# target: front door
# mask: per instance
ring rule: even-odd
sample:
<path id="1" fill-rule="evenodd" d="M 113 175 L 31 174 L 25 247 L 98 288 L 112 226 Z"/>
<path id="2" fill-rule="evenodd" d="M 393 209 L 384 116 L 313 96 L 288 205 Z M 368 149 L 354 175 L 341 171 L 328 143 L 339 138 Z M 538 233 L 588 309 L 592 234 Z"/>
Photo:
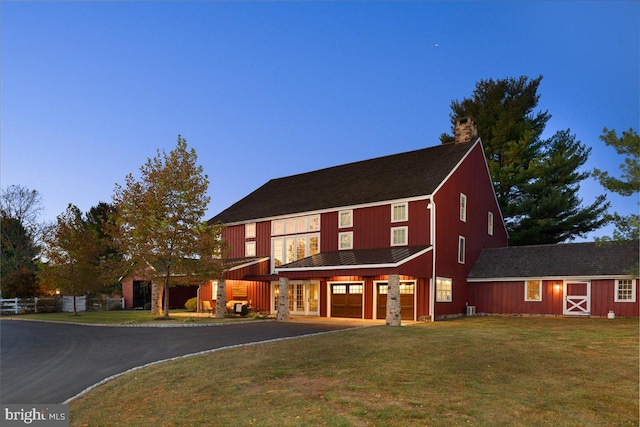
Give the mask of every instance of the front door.
<path id="1" fill-rule="evenodd" d="M 289 282 L 288 299 L 289 310 L 291 314 L 300 315 L 319 315 L 319 283 L 315 281 L 295 282 Z M 277 312 L 279 288 L 278 282 L 272 282 L 272 296 L 273 302 L 272 313 Z"/>
<path id="2" fill-rule="evenodd" d="M 564 298 L 563 315 L 571 315 L 586 316 L 590 315 L 590 282 L 586 281 L 585 282 L 579 281 L 564 282 Z"/>

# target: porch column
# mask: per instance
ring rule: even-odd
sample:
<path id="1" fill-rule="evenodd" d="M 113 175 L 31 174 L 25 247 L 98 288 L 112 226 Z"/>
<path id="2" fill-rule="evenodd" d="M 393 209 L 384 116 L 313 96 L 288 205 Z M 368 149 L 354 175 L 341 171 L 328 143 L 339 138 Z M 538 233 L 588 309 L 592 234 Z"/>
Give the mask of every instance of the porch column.
<path id="1" fill-rule="evenodd" d="M 279 291 L 277 313 L 277 321 L 289 321 L 290 317 L 288 300 L 289 280 L 290 279 L 281 277 L 279 280 Z"/>
<path id="2" fill-rule="evenodd" d="M 217 319 L 224 319 L 226 315 L 226 288 L 224 280 L 219 280 L 218 282 L 216 298 L 216 304 L 215 313 Z"/>
<path id="3" fill-rule="evenodd" d="M 401 326 L 401 315 L 400 292 L 399 284 L 400 285 L 399 275 L 393 274 L 388 277 L 388 289 L 386 311 L 386 325 L 391 326 Z"/>

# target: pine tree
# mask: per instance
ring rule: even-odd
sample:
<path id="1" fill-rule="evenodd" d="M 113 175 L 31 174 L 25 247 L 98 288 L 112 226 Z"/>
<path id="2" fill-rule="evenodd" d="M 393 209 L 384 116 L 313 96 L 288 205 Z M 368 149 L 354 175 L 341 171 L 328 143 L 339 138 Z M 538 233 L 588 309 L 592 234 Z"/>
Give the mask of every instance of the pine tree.
<path id="1" fill-rule="evenodd" d="M 607 205 L 604 197 L 598 197 L 594 203 L 585 208 L 581 207 L 581 201 L 577 196 L 580 181 L 589 175 L 577 171 L 588 157 L 590 151 L 566 131 L 560 131 L 547 141 L 540 138 L 551 116 L 547 111 L 536 111 L 540 96 L 537 91 L 543 76 L 530 80 L 524 76 L 517 79 L 485 80 L 478 82 L 471 98 L 466 98 L 461 101 L 451 101 L 452 130 L 457 117 L 473 117 L 478 125 L 478 133 L 482 140 L 499 205 L 506 223 L 512 245 L 555 243 L 581 236 L 600 227 L 603 223 L 602 215 Z M 441 143 L 450 143 L 453 139 L 452 135 L 442 134 Z"/>
<path id="2" fill-rule="evenodd" d="M 603 187 L 610 191 L 626 197 L 635 196 L 637 200 L 640 189 L 640 138 L 637 132 L 632 129 L 624 131 L 619 138 L 616 131 L 605 128 L 600 138 L 606 145 L 614 148 L 619 155 L 625 156 L 624 161 L 619 167 L 621 174 L 620 178 L 612 177 L 608 172 L 594 169 L 593 174 L 600 182 Z M 640 218 L 638 214 L 633 214 L 626 216 L 622 216 L 617 213 L 607 214 L 607 220 L 613 223 L 616 228 L 612 236 L 602 239 L 615 241 L 632 240 L 638 240 L 640 236 Z"/>

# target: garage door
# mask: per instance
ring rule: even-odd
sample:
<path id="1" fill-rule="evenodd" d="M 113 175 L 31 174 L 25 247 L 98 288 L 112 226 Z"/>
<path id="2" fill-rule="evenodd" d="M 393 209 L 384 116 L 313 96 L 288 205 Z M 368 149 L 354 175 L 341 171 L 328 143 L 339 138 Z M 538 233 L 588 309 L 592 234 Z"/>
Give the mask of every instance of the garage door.
<path id="1" fill-rule="evenodd" d="M 331 317 L 362 318 L 363 298 L 363 284 L 331 284 Z"/>
<path id="2" fill-rule="evenodd" d="M 414 282 L 402 282 L 400 286 L 401 320 L 413 320 L 414 316 Z M 376 319 L 386 319 L 386 308 L 388 288 L 388 284 L 385 282 L 377 283 L 377 308 Z"/>

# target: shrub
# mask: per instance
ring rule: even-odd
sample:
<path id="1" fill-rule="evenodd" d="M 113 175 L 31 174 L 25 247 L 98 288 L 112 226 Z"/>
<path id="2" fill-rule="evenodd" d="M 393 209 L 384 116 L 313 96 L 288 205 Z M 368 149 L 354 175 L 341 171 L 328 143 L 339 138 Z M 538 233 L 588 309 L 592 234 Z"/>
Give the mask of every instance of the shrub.
<path id="1" fill-rule="evenodd" d="M 144 306 L 144 310 L 151 310 L 151 303 L 149 302 L 147 303 L 145 303 Z"/>
<path id="2" fill-rule="evenodd" d="M 186 301 L 185 305 L 184 305 L 187 310 L 191 312 L 195 312 L 197 309 L 197 297 L 194 297 Z"/>

